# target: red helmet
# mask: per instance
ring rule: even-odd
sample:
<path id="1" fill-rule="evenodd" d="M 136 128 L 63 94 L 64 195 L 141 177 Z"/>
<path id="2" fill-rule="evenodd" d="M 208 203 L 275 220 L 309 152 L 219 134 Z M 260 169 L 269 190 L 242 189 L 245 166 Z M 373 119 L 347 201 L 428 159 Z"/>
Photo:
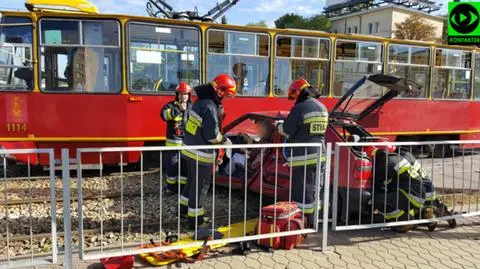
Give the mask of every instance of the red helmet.
<path id="1" fill-rule="evenodd" d="M 377 150 L 384 150 L 390 153 L 394 152 L 396 149 L 395 145 L 389 144 L 391 145 L 383 145 L 371 146 L 367 146 L 363 147 L 364 152 L 370 157 L 372 158 L 374 157 Z M 383 138 L 380 138 L 373 141 L 374 142 L 389 142 L 388 140 Z"/>
<path id="2" fill-rule="evenodd" d="M 300 94 L 303 89 L 310 86 L 310 85 L 307 80 L 303 79 L 298 79 L 293 82 L 288 89 L 288 99 L 291 100 L 296 100 Z"/>
<path id="3" fill-rule="evenodd" d="M 224 97 L 225 95 L 231 97 L 235 96 L 236 94 L 236 84 L 234 79 L 230 76 L 226 74 L 221 74 L 217 76 L 211 81 L 211 84 L 217 93 L 219 97 Z"/>
<path id="4" fill-rule="evenodd" d="M 182 93 L 191 94 L 192 90 L 192 88 L 185 82 L 183 81 L 179 83 L 176 88 L 176 93 Z"/>

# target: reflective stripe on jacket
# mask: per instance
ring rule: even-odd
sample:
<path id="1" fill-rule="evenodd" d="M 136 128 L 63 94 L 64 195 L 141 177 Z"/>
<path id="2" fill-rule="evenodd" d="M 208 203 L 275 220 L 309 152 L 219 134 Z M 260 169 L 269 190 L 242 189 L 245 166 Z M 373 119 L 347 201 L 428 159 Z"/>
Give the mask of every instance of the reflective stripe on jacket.
<path id="1" fill-rule="evenodd" d="M 203 85 L 195 88 L 199 97 L 188 112 L 188 117 L 185 129 L 185 135 L 183 141 L 183 145 L 187 146 L 202 145 L 210 145 L 219 144 L 224 141 L 224 137 L 221 132 L 221 106 L 219 102 L 215 100 L 209 95 L 205 94 L 205 90 L 208 93 L 212 91 L 211 85 Z M 196 160 L 201 164 L 211 164 L 215 162 L 215 151 L 211 149 L 202 149 L 198 150 L 182 150 L 181 154 L 186 157 Z"/>
<path id="2" fill-rule="evenodd" d="M 161 113 L 161 117 L 166 123 L 167 128 L 166 131 L 166 146 L 178 146 L 182 145 L 182 141 L 184 134 L 184 130 L 186 123 L 187 117 L 186 112 L 190 106 L 188 102 L 186 111 L 181 111 L 179 105 L 177 101 L 171 101 L 165 105 L 162 109 Z"/>
<path id="3" fill-rule="evenodd" d="M 279 128 L 279 132 L 287 136 L 289 143 L 324 143 L 324 136 L 328 123 L 328 113 L 326 107 L 320 102 L 314 98 L 308 98 L 295 104 L 284 123 Z M 292 148 L 292 154 L 287 153 L 288 165 L 294 167 L 294 166 L 315 165 L 318 161 L 318 156 L 320 149 L 316 147 Z M 322 147 L 322 155 L 326 154 L 325 153 Z"/>

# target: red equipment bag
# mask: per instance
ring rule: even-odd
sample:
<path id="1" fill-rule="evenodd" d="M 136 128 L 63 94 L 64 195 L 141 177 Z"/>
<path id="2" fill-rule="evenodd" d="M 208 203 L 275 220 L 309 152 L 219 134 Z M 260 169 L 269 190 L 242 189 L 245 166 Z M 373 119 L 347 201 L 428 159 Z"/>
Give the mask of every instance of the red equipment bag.
<path id="1" fill-rule="evenodd" d="M 257 225 L 256 230 L 256 234 L 268 234 L 280 232 L 284 232 L 304 229 L 304 222 L 302 217 L 302 213 L 295 202 L 278 202 L 275 204 L 267 206 L 262 209 L 261 220 Z M 301 234 L 293 235 L 261 239 L 257 240 L 258 245 L 276 249 L 285 249 L 289 250 L 303 242 L 305 236 Z"/>
<path id="2" fill-rule="evenodd" d="M 135 256 L 132 255 L 128 256 L 114 257 L 108 258 L 104 258 L 100 260 L 104 266 L 105 269 L 132 269 L 134 264 L 134 257 Z"/>

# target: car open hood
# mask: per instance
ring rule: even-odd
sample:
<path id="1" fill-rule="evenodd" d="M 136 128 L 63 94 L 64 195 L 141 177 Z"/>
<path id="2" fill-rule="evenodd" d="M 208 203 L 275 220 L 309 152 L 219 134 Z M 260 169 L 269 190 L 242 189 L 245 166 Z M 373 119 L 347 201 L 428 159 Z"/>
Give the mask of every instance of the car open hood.
<path id="1" fill-rule="evenodd" d="M 345 94 L 332 109 L 329 115 L 334 118 L 346 118 L 356 120 L 360 120 L 386 103 L 403 92 L 412 92 L 421 91 L 421 86 L 418 84 L 410 80 L 389 75 L 376 74 L 374 75 L 364 77 L 355 83 Z"/>

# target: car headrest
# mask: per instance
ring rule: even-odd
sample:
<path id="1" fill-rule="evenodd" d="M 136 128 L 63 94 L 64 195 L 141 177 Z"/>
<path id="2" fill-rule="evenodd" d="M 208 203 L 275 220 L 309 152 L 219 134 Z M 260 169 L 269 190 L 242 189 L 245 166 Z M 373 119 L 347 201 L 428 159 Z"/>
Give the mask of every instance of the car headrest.
<path id="1" fill-rule="evenodd" d="M 347 140 L 349 142 L 359 142 L 361 138 L 360 137 L 359 135 L 353 134 L 354 135 L 350 135 Z"/>

